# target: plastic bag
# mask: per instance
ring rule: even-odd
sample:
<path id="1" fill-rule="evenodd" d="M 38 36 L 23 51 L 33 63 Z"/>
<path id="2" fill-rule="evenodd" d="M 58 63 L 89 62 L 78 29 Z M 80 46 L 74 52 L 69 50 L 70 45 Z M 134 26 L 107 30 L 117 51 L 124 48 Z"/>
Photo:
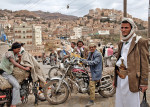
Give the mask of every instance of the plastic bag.
<path id="1" fill-rule="evenodd" d="M 147 104 L 146 96 L 146 92 L 144 92 L 143 95 L 143 99 L 140 105 L 140 107 L 150 107 L 148 103 Z"/>

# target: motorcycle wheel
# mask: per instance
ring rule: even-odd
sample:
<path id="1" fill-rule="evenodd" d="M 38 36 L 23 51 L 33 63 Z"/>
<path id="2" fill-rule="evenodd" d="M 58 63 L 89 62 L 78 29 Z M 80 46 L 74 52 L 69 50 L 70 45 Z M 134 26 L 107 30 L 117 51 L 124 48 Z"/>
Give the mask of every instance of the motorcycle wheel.
<path id="1" fill-rule="evenodd" d="M 44 95 L 46 99 L 50 104 L 57 105 L 65 102 L 68 98 L 69 94 L 69 90 L 67 85 L 65 84 L 67 83 L 62 83 L 60 87 L 60 88 L 56 94 L 56 90 L 59 83 L 59 80 L 57 79 L 53 80 L 52 80 L 47 83 L 44 88 Z"/>
<path id="2" fill-rule="evenodd" d="M 111 77 L 111 82 L 110 80 L 111 88 L 110 86 L 109 90 L 100 90 L 98 91 L 100 95 L 104 97 L 105 98 L 111 97 L 116 93 L 116 89 L 117 88 L 113 87 L 113 77 Z"/>
<path id="3" fill-rule="evenodd" d="M 102 90 L 99 91 L 99 94 L 105 98 L 111 97 L 116 93 L 116 89 L 114 88 L 113 87 L 110 91 L 106 91 Z"/>
<path id="4" fill-rule="evenodd" d="M 48 75 L 50 80 L 52 77 L 62 77 L 62 73 L 63 74 L 61 69 L 58 67 L 53 67 L 49 70 Z"/>

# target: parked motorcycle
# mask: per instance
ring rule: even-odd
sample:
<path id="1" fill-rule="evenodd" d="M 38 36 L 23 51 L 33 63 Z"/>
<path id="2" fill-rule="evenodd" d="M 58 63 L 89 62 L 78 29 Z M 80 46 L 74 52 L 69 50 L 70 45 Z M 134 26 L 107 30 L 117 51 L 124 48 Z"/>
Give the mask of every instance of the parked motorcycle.
<path id="1" fill-rule="evenodd" d="M 65 72 L 66 69 L 68 65 L 68 64 L 66 63 L 70 61 L 67 59 L 63 60 L 65 61 L 63 63 L 62 60 L 58 59 L 58 66 L 56 65 L 51 67 L 48 73 L 49 79 L 51 79 L 53 77 L 62 77 L 62 76 Z"/>
<path id="2" fill-rule="evenodd" d="M 28 97 L 30 93 L 31 89 L 33 92 L 35 97 L 35 101 L 34 104 L 38 104 L 38 100 L 44 101 L 46 100 L 44 96 L 39 93 L 42 93 L 43 91 L 43 89 L 41 88 L 39 88 L 40 87 L 39 84 L 39 82 L 32 83 L 32 79 L 30 75 L 29 77 L 24 80 L 20 83 L 21 88 L 20 91 L 20 95 L 22 103 L 27 103 L 28 101 Z M 12 88 L 6 88 L 8 89 L 0 90 L 0 107 L 4 107 L 5 103 L 7 106 L 8 107 L 10 107 L 12 99 Z M 32 88 L 31 85 L 31 84 L 33 84 Z M 40 89 L 38 91 L 38 88 Z"/>
<path id="3" fill-rule="evenodd" d="M 50 104 L 54 104 L 55 105 L 63 103 L 68 99 L 69 93 L 70 93 L 76 89 L 76 92 L 84 94 L 85 93 L 89 93 L 89 77 L 88 72 L 85 68 L 77 66 L 78 67 L 74 67 L 79 64 L 79 59 L 76 59 L 75 57 L 75 59 L 68 62 L 68 68 L 67 66 L 66 70 L 62 76 L 62 78 L 58 77 L 51 78 L 51 80 L 45 85 L 44 90 L 44 95 L 46 99 Z M 112 84 L 113 75 L 106 75 L 101 78 L 101 80 L 96 85 L 96 93 L 99 93 L 101 96 L 106 97 L 110 97 L 114 95 L 115 93 L 115 89 Z"/>

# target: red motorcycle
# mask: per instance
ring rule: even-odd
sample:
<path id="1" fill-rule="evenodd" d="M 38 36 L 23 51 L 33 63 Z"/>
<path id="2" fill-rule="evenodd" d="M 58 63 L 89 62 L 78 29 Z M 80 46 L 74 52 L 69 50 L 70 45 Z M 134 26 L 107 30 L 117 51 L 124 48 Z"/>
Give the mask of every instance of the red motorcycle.
<path id="1" fill-rule="evenodd" d="M 39 89 L 38 91 L 38 87 L 41 87 L 39 86 L 39 82 L 37 82 L 33 83 L 32 80 L 31 76 L 30 76 L 24 80 L 20 83 L 21 88 L 20 91 L 20 96 L 22 103 L 27 103 L 28 101 L 28 97 L 30 93 L 31 89 L 33 92 L 35 97 L 35 101 L 34 104 L 36 105 L 38 104 L 38 100 L 44 101 L 46 100 L 44 96 L 40 96 L 39 93 L 40 92 L 44 91 L 42 90 L 44 89 L 40 88 Z M 0 107 L 4 107 L 6 105 L 8 106 L 6 107 L 10 107 L 12 99 L 12 88 L 7 88 L 3 90 L 0 89 Z M 33 84 L 33 87 L 31 87 L 31 84 Z"/>
<path id="2" fill-rule="evenodd" d="M 79 67 L 79 59 L 76 59 L 75 57 L 75 59 L 68 62 L 66 63 L 68 64 L 67 68 L 64 69 L 61 74 L 59 73 L 57 73 L 58 75 L 51 78 L 49 82 L 45 85 L 44 92 L 45 97 L 48 102 L 55 105 L 63 103 L 68 99 L 69 93 L 73 92 L 75 90 L 80 93 L 84 94 L 85 93 L 89 93 L 89 78 L 88 69 L 87 69 L 83 67 Z M 114 89 L 112 82 L 113 84 L 112 78 L 113 80 L 113 75 L 104 75 L 106 76 L 102 76 L 101 80 L 96 84 L 96 93 L 98 93 L 102 96 L 105 97 L 109 97 L 114 95 L 115 93 L 115 87 Z M 60 71 L 62 70 L 60 69 L 59 69 Z"/>

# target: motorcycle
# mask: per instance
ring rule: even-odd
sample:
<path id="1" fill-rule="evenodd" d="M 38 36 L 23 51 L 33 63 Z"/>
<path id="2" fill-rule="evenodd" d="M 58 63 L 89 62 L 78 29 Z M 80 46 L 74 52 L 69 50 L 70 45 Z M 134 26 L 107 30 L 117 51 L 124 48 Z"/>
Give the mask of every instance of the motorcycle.
<path id="1" fill-rule="evenodd" d="M 58 64 L 57 62 L 58 66 L 56 65 L 51 67 L 48 73 L 49 79 L 51 79 L 53 77 L 62 77 L 63 73 L 64 74 L 68 64 L 66 63 L 69 62 L 69 59 L 65 59 L 63 63 L 62 60 L 58 59 Z"/>
<path id="2" fill-rule="evenodd" d="M 20 83 L 21 88 L 20 91 L 20 96 L 22 103 L 27 103 L 28 101 L 28 97 L 30 93 L 31 89 L 33 92 L 35 97 L 35 101 L 34 104 L 36 105 L 38 104 L 38 100 L 44 101 L 46 100 L 44 96 L 43 96 L 40 94 L 44 91 L 43 90 L 39 85 L 39 81 L 37 82 L 32 83 L 32 79 L 30 75 L 29 77 L 24 80 Z M 7 107 L 10 107 L 12 99 L 12 88 L 7 88 L 3 90 L 0 89 L 0 107 L 4 107 L 5 105 L 5 103 Z M 30 85 L 33 84 L 33 86 Z M 38 89 L 39 87 L 39 91 Z"/>
<path id="3" fill-rule="evenodd" d="M 68 99 L 69 95 L 72 92 L 76 89 L 76 92 L 84 94 L 87 93 L 89 94 L 89 79 L 88 70 L 82 67 L 77 66 L 75 65 L 79 65 L 79 59 L 76 59 L 75 57 L 75 59 L 68 62 L 68 66 L 65 71 L 64 75 L 62 75 L 62 78 L 58 77 L 54 77 L 45 85 L 44 90 L 44 95 L 47 101 L 51 104 L 55 105 L 63 103 Z M 115 88 L 113 87 L 113 83 L 112 78 L 113 80 L 113 75 L 104 75 L 106 76 L 102 76 L 101 80 L 96 85 L 96 90 L 95 92 L 100 94 L 102 96 L 107 98 L 113 96 L 115 93 Z"/>

